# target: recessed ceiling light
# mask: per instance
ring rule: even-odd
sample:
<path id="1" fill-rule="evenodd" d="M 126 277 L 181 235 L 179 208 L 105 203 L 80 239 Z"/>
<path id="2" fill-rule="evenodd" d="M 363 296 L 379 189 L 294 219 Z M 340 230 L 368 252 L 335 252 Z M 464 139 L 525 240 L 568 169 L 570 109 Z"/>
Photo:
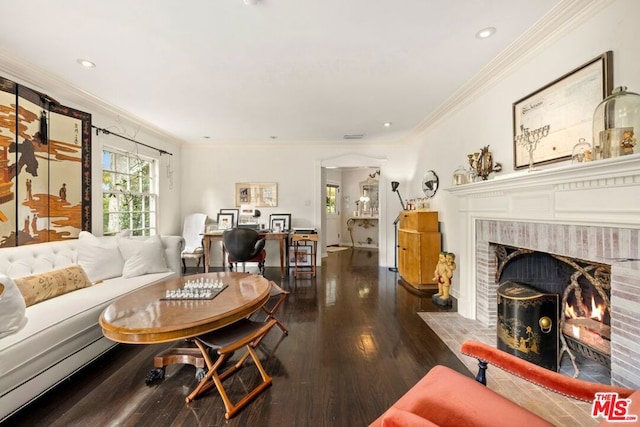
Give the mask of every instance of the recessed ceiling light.
<path id="1" fill-rule="evenodd" d="M 278 138 L 277 136 L 273 135 L 269 137 L 271 138 L 270 139 L 274 140 Z"/>
<path id="2" fill-rule="evenodd" d="M 204 139 L 210 139 L 210 136 L 203 136 Z"/>
<path id="3" fill-rule="evenodd" d="M 86 68 L 95 68 L 96 66 L 96 64 L 91 61 L 84 59 L 77 59 L 77 62 L 82 66 Z"/>
<path id="4" fill-rule="evenodd" d="M 495 34 L 496 30 L 496 28 L 492 27 L 488 27 L 482 29 L 476 33 L 476 38 L 480 39 L 484 39 L 490 37 Z"/>
<path id="5" fill-rule="evenodd" d="M 392 126 L 392 122 L 386 122 L 382 125 L 384 125 L 384 127 L 390 127 Z"/>

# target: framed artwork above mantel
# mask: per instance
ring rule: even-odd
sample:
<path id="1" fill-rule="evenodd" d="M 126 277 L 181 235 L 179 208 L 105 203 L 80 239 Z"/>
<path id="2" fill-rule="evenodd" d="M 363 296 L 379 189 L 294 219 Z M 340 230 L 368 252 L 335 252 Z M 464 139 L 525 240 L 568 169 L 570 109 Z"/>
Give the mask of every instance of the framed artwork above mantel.
<path id="1" fill-rule="evenodd" d="M 522 137 L 528 132 L 547 127 L 545 136 L 533 147 L 533 165 L 540 165 L 569 160 L 574 146 L 583 138 L 590 143 L 592 142 L 592 124 L 594 112 L 601 101 L 612 93 L 613 85 L 613 53 L 608 51 L 584 64 L 532 93 L 514 102 L 512 106 L 513 120 L 514 169 L 522 169 L 529 166 L 529 150 L 531 145 L 527 146 L 527 138 Z"/>

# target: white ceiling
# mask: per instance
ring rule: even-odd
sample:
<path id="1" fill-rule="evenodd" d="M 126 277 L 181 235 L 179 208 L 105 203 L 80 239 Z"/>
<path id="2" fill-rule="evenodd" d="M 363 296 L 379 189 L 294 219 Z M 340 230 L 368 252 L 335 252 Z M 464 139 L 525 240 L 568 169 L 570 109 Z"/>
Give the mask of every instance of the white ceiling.
<path id="1" fill-rule="evenodd" d="M 275 136 L 280 141 L 340 142 L 345 134 L 364 134 L 363 143 L 395 142 L 407 136 L 427 117 L 493 59 L 562 0 L 256 0 L 253 6 L 241 0 L 6 0 L 2 2 L 3 23 L 0 27 L 0 52 L 74 86 L 92 96 L 190 143 L 219 142 L 265 142 Z M 475 38 L 476 31 L 490 26 L 498 29 L 493 37 L 483 40 Z M 75 62 L 82 57 L 98 64 L 95 69 L 84 69 Z M 394 123 L 387 129 L 382 124 L 387 121 Z"/>

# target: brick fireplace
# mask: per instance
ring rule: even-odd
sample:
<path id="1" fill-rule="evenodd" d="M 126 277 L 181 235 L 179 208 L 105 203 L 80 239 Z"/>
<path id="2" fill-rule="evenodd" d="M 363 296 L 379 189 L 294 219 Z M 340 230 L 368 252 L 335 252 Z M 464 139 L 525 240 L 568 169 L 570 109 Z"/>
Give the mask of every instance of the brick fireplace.
<path id="1" fill-rule="evenodd" d="M 464 246 L 458 250 L 459 277 L 451 293 L 458 299 L 458 310 L 463 316 L 477 320 L 487 326 L 495 326 L 497 321 L 496 268 L 495 244 L 518 247 L 611 265 L 611 380 L 613 384 L 640 389 L 640 154 L 585 164 L 570 165 L 529 173 L 516 173 L 488 181 L 469 184 L 448 189 L 459 199 L 459 215 Z"/>

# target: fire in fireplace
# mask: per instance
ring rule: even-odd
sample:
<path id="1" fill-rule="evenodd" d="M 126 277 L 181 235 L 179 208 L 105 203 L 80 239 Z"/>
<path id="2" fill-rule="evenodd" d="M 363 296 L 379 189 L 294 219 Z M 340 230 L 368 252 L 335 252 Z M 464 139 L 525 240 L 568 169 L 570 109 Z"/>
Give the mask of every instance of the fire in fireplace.
<path id="1" fill-rule="evenodd" d="M 580 262 L 575 260 L 569 260 L 559 257 L 560 260 L 573 266 L 576 270 L 571 276 L 570 284 L 566 288 L 563 295 L 563 316 L 561 320 L 562 330 L 563 351 L 567 352 L 577 373 L 579 370 L 573 353 L 577 353 L 610 368 L 611 346 L 610 309 L 610 265 Z"/>
<path id="2" fill-rule="evenodd" d="M 580 372 L 576 354 L 595 361 L 610 369 L 610 266 L 567 257 L 500 245 L 496 245 L 497 262 L 496 280 L 498 284 L 498 347 L 552 370 L 559 370 L 562 357 L 566 352 L 572 364 L 576 378 Z M 513 325 L 526 325 L 530 335 L 544 338 L 552 329 L 556 336 L 542 340 L 537 339 L 535 355 L 519 350 L 517 346 L 509 346 L 509 342 L 526 342 L 532 338 L 526 336 Z M 535 296 L 528 299 L 509 297 L 515 292 L 525 292 Z M 543 301 L 555 301 L 561 303 L 555 307 L 550 306 L 541 311 Z M 545 316 L 551 319 L 551 327 L 546 332 L 542 320 Z M 514 288 L 531 289 L 530 291 L 513 291 L 514 283 L 519 284 Z M 511 293 L 505 294 L 505 288 Z"/>

